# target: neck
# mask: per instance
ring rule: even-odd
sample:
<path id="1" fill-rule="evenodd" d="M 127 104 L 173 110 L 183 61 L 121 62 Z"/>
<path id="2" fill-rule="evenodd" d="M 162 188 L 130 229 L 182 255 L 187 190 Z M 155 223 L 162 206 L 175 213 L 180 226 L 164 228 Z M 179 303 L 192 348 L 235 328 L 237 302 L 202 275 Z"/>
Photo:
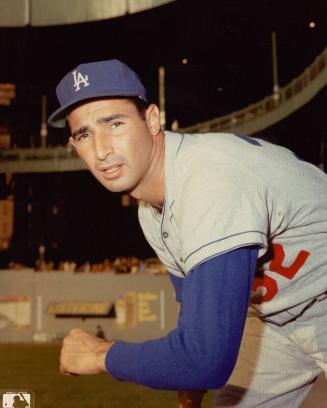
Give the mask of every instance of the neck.
<path id="1" fill-rule="evenodd" d="M 141 183 L 132 191 L 130 192 L 131 196 L 139 200 L 142 200 L 148 203 L 160 211 L 162 209 L 164 201 L 164 163 L 165 147 L 164 136 L 163 132 L 161 132 L 154 137 L 153 153 L 149 169 Z"/>

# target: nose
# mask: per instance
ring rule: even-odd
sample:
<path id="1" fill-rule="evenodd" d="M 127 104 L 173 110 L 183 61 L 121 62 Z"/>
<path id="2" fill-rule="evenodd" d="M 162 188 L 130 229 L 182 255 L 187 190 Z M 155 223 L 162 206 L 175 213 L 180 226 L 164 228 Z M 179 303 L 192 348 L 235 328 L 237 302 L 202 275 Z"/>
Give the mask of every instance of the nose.
<path id="1" fill-rule="evenodd" d="M 96 159 L 100 161 L 104 161 L 112 152 L 113 151 L 111 143 L 109 136 L 101 132 L 100 132 L 94 136 L 94 147 Z"/>

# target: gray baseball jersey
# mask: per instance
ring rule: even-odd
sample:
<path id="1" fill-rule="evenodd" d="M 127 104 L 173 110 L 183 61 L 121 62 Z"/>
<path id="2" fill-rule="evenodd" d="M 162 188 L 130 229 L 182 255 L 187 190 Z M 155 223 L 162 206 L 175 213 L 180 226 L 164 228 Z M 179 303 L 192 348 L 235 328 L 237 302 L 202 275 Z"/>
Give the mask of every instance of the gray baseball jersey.
<path id="1" fill-rule="evenodd" d="M 327 176 L 320 169 L 299 159 L 289 150 L 262 140 L 222 133 L 200 134 L 182 134 L 165 132 L 165 201 L 163 211 L 159 213 L 147 203 L 139 202 L 139 219 L 146 238 L 170 273 L 182 278 L 199 264 L 213 257 L 243 246 L 256 245 L 260 247 L 258 266 L 253 288 L 252 305 L 259 314 L 266 316 L 295 307 L 303 309 L 309 301 L 327 290 Z"/>

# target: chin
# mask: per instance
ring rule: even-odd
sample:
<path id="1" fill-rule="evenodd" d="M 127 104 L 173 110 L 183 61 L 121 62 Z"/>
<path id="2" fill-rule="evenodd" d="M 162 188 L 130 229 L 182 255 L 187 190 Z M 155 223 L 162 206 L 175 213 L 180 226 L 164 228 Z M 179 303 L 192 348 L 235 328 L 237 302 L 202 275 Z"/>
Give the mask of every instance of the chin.
<path id="1" fill-rule="evenodd" d="M 126 189 L 118 187 L 118 186 L 116 187 L 104 185 L 105 188 L 109 191 L 113 193 L 118 193 L 127 191 L 126 190 Z"/>
<path id="2" fill-rule="evenodd" d="M 134 187 L 133 185 L 132 187 L 130 183 L 122 182 L 122 180 L 115 180 L 110 182 L 105 183 L 101 183 L 107 190 L 114 193 L 127 192 L 128 192 L 134 189 Z"/>

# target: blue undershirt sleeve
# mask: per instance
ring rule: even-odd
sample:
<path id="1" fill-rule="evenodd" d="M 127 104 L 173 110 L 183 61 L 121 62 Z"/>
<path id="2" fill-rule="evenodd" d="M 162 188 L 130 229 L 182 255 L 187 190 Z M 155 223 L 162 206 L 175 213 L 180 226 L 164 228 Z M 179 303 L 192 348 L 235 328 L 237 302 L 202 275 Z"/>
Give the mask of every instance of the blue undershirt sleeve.
<path id="1" fill-rule="evenodd" d="M 174 287 L 175 291 L 175 298 L 177 302 L 181 303 L 182 301 L 182 294 L 184 278 L 181 278 L 176 276 L 172 274 L 169 274 L 170 279 Z"/>
<path id="2" fill-rule="evenodd" d="M 199 265 L 184 278 L 181 290 L 181 309 L 177 328 L 164 337 L 140 343 L 131 343 L 123 341 L 117 341 L 106 355 L 106 367 L 110 374 L 117 379 L 141 384 L 155 388 L 172 390 L 183 389 L 214 389 L 224 386 L 232 372 L 237 358 L 246 317 L 257 258 L 258 248 L 254 247 L 243 247 L 213 258 Z"/>

